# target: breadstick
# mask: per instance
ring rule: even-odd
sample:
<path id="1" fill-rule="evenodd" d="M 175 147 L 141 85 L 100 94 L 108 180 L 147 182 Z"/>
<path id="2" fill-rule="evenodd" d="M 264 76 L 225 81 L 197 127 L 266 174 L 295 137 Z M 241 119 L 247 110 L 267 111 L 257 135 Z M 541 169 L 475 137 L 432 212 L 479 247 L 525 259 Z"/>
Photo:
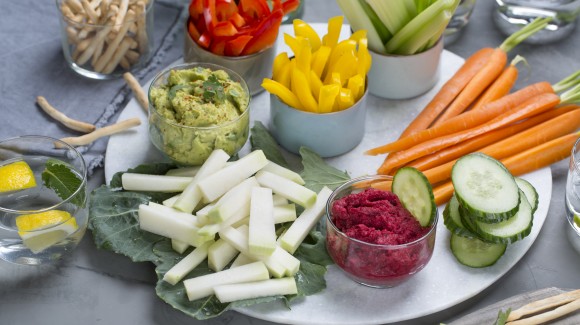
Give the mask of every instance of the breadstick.
<path id="1" fill-rule="evenodd" d="M 137 41 L 139 45 L 139 53 L 144 56 L 148 51 L 148 38 L 146 30 L 146 5 L 144 1 L 138 1 L 136 5 L 137 6 L 136 10 L 137 24 Z"/>
<path id="2" fill-rule="evenodd" d="M 110 0 L 102 0 L 100 4 L 100 17 L 99 24 L 103 24 L 107 22 L 109 12 Z"/>
<path id="3" fill-rule="evenodd" d="M 130 24 L 127 22 L 133 19 L 133 15 L 131 11 L 126 17 L 125 22 L 117 34 L 114 40 L 109 43 L 107 49 L 99 59 L 94 66 L 95 71 L 104 71 L 105 67 L 110 61 L 113 55 L 123 40 L 129 28 Z"/>
<path id="4" fill-rule="evenodd" d="M 129 38 L 125 38 L 116 50 L 113 57 L 107 64 L 103 70 L 102 72 L 106 74 L 108 74 L 112 73 L 121 60 L 125 55 L 126 52 L 136 43 L 133 39 Z"/>
<path id="5" fill-rule="evenodd" d="M 542 311 L 565 304 L 580 298 L 580 290 L 575 290 L 546 298 L 536 301 L 532 302 L 521 307 L 516 310 L 510 312 L 507 321 L 513 321 L 521 318 L 527 315 L 535 314 Z"/>
<path id="6" fill-rule="evenodd" d="M 121 0 L 121 1 L 119 5 L 119 11 L 118 13 L 114 24 L 116 25 L 114 29 L 119 30 L 120 26 L 119 26 L 124 20 L 125 22 L 125 15 L 127 14 L 128 10 L 128 0 Z"/>
<path id="7" fill-rule="evenodd" d="M 80 41 L 79 40 L 78 34 L 76 29 L 71 26 L 67 26 L 66 28 L 66 32 L 69 42 L 69 43 L 76 44 Z"/>
<path id="8" fill-rule="evenodd" d="M 119 64 L 123 69 L 128 70 L 131 68 L 131 65 L 125 56 L 119 61 Z"/>
<path id="9" fill-rule="evenodd" d="M 101 40 L 97 46 L 91 60 L 91 63 L 94 67 L 96 63 L 101 56 L 104 48 L 104 40 Z"/>
<path id="10" fill-rule="evenodd" d="M 78 58 L 77 63 L 78 65 L 82 65 L 86 63 L 91 57 L 96 49 L 100 41 L 104 40 L 104 39 L 108 34 L 111 29 L 111 26 L 105 26 L 102 30 L 98 32 L 89 46 L 86 51 L 84 51 L 82 55 Z"/>
<path id="11" fill-rule="evenodd" d="M 580 310 L 580 298 L 572 301 L 553 310 L 527 318 L 505 323 L 508 325 L 534 325 L 543 324 L 552 320 L 559 318 L 575 311 Z"/>
<path id="12" fill-rule="evenodd" d="M 125 55 L 128 60 L 131 64 L 134 64 L 138 62 L 140 56 L 137 52 L 133 50 L 129 50 Z"/>
<path id="13" fill-rule="evenodd" d="M 83 9 L 81 4 L 76 0 L 66 0 L 63 2 L 63 6 L 65 3 L 75 14 L 82 13 Z"/>
<path id="14" fill-rule="evenodd" d="M 98 129 L 93 132 L 77 137 L 70 137 L 59 139 L 62 141 L 72 146 L 77 146 L 86 145 L 91 143 L 102 137 L 107 136 L 118 133 L 130 128 L 137 126 L 141 124 L 140 118 L 130 118 L 132 119 L 125 120 L 121 122 Z M 60 143 L 55 143 L 55 148 L 61 148 L 63 147 Z"/>
<path id="15" fill-rule="evenodd" d="M 127 72 L 123 74 L 123 77 L 126 82 L 129 86 L 133 92 L 136 99 L 147 114 L 149 104 L 147 95 L 137 80 L 130 72 Z"/>
<path id="16" fill-rule="evenodd" d="M 63 113 L 59 111 L 48 103 L 48 101 L 42 96 L 38 96 L 37 101 L 38 105 L 50 116 L 64 125 L 71 129 L 78 131 L 87 133 L 92 132 L 97 128 L 94 125 L 87 123 L 75 120 L 68 117 Z"/>
<path id="17" fill-rule="evenodd" d="M 88 1 L 89 0 L 81 0 L 81 3 L 84 9 L 84 11 L 88 17 L 90 21 L 94 23 L 98 23 L 99 19 L 99 16 L 95 11 L 91 5 Z"/>

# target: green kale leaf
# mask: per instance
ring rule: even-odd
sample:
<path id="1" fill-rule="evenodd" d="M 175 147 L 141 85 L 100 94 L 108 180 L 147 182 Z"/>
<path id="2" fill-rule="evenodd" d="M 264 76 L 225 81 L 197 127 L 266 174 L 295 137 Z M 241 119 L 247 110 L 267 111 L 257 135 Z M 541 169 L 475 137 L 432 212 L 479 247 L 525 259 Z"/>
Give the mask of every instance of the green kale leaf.
<path id="1" fill-rule="evenodd" d="M 289 168 L 288 163 L 282 154 L 275 139 L 271 135 L 266 128 L 260 121 L 256 121 L 253 126 L 251 130 L 250 142 L 251 144 L 252 150 L 262 150 L 267 158 L 271 161 L 279 165 L 284 167 Z"/>
<path id="2" fill-rule="evenodd" d="M 305 186 L 318 193 L 324 186 L 326 186 L 333 190 L 350 179 L 349 175 L 345 171 L 341 171 L 327 164 L 320 156 L 310 149 L 302 146 L 299 151 L 302 157 L 303 171 L 301 172 L 301 176 L 306 183 Z"/>
<path id="3" fill-rule="evenodd" d="M 63 200 L 71 198 L 74 194 L 82 185 L 82 179 L 72 171 L 71 167 L 59 160 L 53 159 L 49 159 L 46 163 L 45 169 L 43 171 L 41 177 L 45 186 L 51 189 Z M 82 190 L 70 200 L 71 203 L 79 207 L 84 208 L 85 206 L 86 195 L 84 190 Z"/>

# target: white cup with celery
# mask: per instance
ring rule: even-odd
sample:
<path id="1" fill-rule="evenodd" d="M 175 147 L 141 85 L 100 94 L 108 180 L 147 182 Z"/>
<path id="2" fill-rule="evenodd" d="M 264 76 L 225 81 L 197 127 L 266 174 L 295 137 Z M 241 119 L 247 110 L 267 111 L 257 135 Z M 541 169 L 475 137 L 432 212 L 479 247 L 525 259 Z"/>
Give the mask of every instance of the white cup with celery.
<path id="1" fill-rule="evenodd" d="M 370 93 L 376 96 L 389 99 L 403 99 L 415 97 L 428 91 L 438 82 L 440 59 L 443 48 L 442 35 L 460 1 L 461 0 L 392 0 L 388 1 L 376 0 L 336 0 L 349 22 L 353 31 L 364 29 L 367 30 L 368 43 L 373 63 L 368 75 L 368 88 Z"/>

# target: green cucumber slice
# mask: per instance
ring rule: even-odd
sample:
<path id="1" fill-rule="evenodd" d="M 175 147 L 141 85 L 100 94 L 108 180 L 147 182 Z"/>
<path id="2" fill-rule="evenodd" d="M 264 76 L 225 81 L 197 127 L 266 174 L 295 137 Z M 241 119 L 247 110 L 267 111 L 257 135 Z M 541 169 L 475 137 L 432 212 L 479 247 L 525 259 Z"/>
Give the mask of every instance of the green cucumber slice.
<path id="1" fill-rule="evenodd" d="M 443 212 L 443 217 L 445 226 L 454 234 L 461 236 L 472 237 L 478 237 L 475 233 L 467 229 L 464 225 L 461 219 L 459 212 L 459 203 L 454 194 L 446 206 Z"/>
<path id="2" fill-rule="evenodd" d="M 454 233 L 451 236 L 450 242 L 451 250 L 456 259 L 462 264 L 470 267 L 479 268 L 490 266 L 496 263 L 501 257 L 505 253 L 507 245 L 502 243 L 491 243 L 478 239 L 480 238 L 464 237 Z"/>
<path id="3" fill-rule="evenodd" d="M 495 159 L 482 153 L 473 153 L 464 156 L 456 161 L 452 169 L 451 178 L 459 203 L 473 215 L 488 219 L 492 222 L 504 220 L 510 218 L 517 212 L 520 199 L 519 190 L 514 178 L 504 165 Z"/>
<path id="4" fill-rule="evenodd" d="M 533 221 L 532 207 L 525 198 L 525 194 L 521 191 L 520 192 L 521 198 L 519 208 L 515 216 L 504 221 L 492 224 L 475 221 L 475 225 L 477 229 L 477 233 L 485 240 L 497 243 L 503 243 L 507 244 L 515 242 L 524 238 L 531 233 Z"/>
<path id="5" fill-rule="evenodd" d="M 520 190 L 522 190 L 526 197 L 532 208 L 532 214 L 536 212 L 539 202 L 539 197 L 537 192 L 533 185 L 527 181 L 521 178 L 517 177 L 516 176 L 515 180 Z"/>
<path id="6" fill-rule="evenodd" d="M 435 203 L 434 196 L 431 185 L 423 173 L 416 169 L 411 167 L 403 167 L 396 172 L 393 179 L 392 188 L 393 193 L 396 194 L 405 207 L 419 222 L 424 227 L 431 225 L 434 221 L 437 213 L 437 207 Z"/>

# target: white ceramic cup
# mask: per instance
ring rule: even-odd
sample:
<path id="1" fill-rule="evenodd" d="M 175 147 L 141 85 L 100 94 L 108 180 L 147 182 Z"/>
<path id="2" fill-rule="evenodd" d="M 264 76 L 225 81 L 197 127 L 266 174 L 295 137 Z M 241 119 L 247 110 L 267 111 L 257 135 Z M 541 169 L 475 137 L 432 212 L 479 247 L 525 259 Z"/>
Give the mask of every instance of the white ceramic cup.
<path id="1" fill-rule="evenodd" d="M 423 52 L 412 55 L 391 55 L 381 54 L 371 51 L 372 61 L 372 65 L 368 74 L 369 88 L 369 92 L 375 96 L 388 99 L 405 99 L 415 97 L 424 93 L 431 89 L 438 81 L 440 73 L 439 69 L 441 55 L 443 48 L 443 41 L 439 40 L 433 47 Z"/>

